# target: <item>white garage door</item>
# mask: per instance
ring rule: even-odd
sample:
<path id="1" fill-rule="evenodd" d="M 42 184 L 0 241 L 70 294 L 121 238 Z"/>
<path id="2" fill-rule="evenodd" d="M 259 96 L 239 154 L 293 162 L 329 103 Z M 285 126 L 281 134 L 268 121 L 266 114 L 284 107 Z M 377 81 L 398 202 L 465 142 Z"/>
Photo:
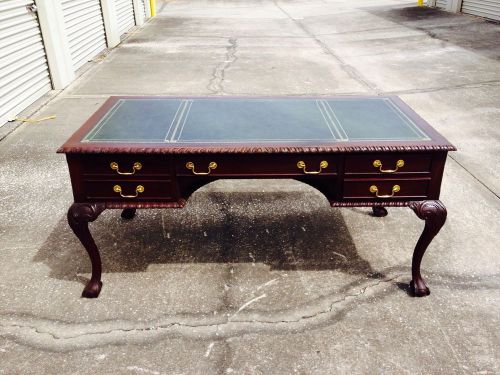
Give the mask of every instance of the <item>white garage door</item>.
<path id="1" fill-rule="evenodd" d="M 437 0 L 436 3 L 436 7 L 446 9 L 448 1 L 449 0 Z"/>
<path id="2" fill-rule="evenodd" d="M 462 5 L 462 12 L 492 19 L 496 20 L 500 20 L 500 0 L 463 0 Z"/>
<path id="3" fill-rule="evenodd" d="M 118 27 L 120 35 L 122 35 L 132 28 L 135 24 L 135 18 L 132 0 L 115 0 L 116 9 L 118 21 Z"/>
<path id="4" fill-rule="evenodd" d="M 100 0 L 63 0 L 62 5 L 65 25 L 67 33 L 70 51 L 74 68 L 75 70 L 79 68 L 106 48 L 106 43 L 104 26 Z"/>
<path id="5" fill-rule="evenodd" d="M 1 0 L 0 5 L 0 126 L 43 95 L 52 89 L 46 56 L 39 25 L 36 13 L 31 12 L 26 7 L 32 3 L 25 0 Z"/>

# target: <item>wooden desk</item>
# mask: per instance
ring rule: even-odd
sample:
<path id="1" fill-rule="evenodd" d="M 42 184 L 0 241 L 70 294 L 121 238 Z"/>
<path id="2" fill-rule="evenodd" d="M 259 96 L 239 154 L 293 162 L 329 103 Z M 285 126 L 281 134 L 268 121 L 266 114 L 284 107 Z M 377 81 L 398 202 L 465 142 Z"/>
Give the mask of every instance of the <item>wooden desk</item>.
<path id="1" fill-rule="evenodd" d="M 429 244 L 445 222 L 447 210 L 438 199 L 447 152 L 456 149 L 397 97 L 260 98 L 226 97 L 181 98 L 165 97 L 111 97 L 57 152 L 66 153 L 75 200 L 68 213 L 69 224 L 89 254 L 92 265 L 92 277 L 82 292 L 84 297 L 97 297 L 101 289 L 101 263 L 98 249 L 87 227 L 105 208 L 123 209 L 122 217 L 132 219 L 137 208 L 183 208 L 192 193 L 209 182 L 224 178 L 292 178 L 312 186 L 324 194 L 333 207 L 356 206 L 372 206 L 375 216 L 386 216 L 385 206 L 409 206 L 425 224 L 424 230 L 416 245 L 413 256 L 411 289 L 416 296 L 428 295 L 429 291 L 420 273 L 421 260 Z"/>

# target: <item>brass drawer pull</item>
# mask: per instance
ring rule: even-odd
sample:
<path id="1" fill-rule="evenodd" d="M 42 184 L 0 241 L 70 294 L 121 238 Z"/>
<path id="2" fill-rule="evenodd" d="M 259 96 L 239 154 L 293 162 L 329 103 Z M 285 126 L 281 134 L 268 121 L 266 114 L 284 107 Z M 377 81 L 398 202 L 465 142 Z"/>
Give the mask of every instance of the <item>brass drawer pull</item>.
<path id="1" fill-rule="evenodd" d="M 395 193 L 399 192 L 401 188 L 400 187 L 399 185 L 394 185 L 392 188 L 392 194 L 388 195 L 379 195 L 378 191 L 378 187 L 376 185 L 372 185 L 369 190 L 371 193 L 375 193 L 376 197 L 379 198 L 389 198 L 393 197 Z"/>
<path id="2" fill-rule="evenodd" d="M 328 166 L 328 162 L 326 161 L 321 161 L 320 163 L 320 167 L 318 171 L 307 171 L 306 169 L 306 165 L 304 161 L 300 161 L 297 163 L 297 167 L 300 169 L 302 169 L 305 174 L 319 174 L 323 171 L 322 170 L 327 168 Z"/>
<path id="3" fill-rule="evenodd" d="M 375 168 L 379 168 L 379 171 L 383 173 L 393 173 L 397 171 L 398 171 L 398 169 L 403 167 L 405 163 L 404 164 L 404 160 L 401 160 L 401 159 L 397 161 L 395 169 L 382 169 L 382 163 L 380 160 L 376 160 L 372 163 Z"/>
<path id="4" fill-rule="evenodd" d="M 144 188 L 142 185 L 138 185 L 135 190 L 135 195 L 123 195 L 122 193 L 122 189 L 120 185 L 114 185 L 113 190 L 114 192 L 119 193 L 122 198 L 134 198 L 138 197 L 139 193 L 143 193 L 145 189 Z"/>
<path id="5" fill-rule="evenodd" d="M 110 167 L 113 171 L 114 169 L 118 174 L 123 175 L 131 175 L 135 174 L 135 172 L 141 169 L 142 169 L 142 164 L 139 162 L 135 162 L 133 165 L 132 172 L 120 172 L 118 163 L 114 162 L 112 162 L 110 163 Z"/>
<path id="6" fill-rule="evenodd" d="M 192 171 L 193 174 L 198 175 L 208 175 L 212 172 L 211 171 L 217 168 L 217 163 L 215 162 L 210 162 L 208 166 L 208 172 L 197 172 L 194 170 L 195 166 L 193 162 L 187 162 L 186 164 L 186 168 Z"/>

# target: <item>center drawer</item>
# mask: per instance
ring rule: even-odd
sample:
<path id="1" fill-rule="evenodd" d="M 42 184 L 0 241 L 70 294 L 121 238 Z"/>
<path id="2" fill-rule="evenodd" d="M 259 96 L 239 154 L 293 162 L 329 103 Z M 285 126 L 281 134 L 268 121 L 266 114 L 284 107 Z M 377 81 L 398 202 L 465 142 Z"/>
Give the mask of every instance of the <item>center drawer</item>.
<path id="1" fill-rule="evenodd" d="M 219 155 L 218 154 L 203 156 L 193 156 L 179 157 L 176 161 L 175 166 L 177 175 L 188 176 L 203 175 L 226 176 L 269 176 L 288 175 L 292 176 L 313 175 L 329 175 L 336 174 L 338 167 L 337 158 L 332 155 L 254 155 L 250 156 L 244 155 Z"/>

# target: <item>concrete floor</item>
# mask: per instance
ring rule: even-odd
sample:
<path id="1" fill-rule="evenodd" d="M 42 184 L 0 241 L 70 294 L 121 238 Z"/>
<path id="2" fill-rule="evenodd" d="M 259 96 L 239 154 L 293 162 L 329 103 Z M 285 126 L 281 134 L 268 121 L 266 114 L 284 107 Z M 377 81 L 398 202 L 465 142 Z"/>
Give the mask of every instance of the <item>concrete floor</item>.
<path id="1" fill-rule="evenodd" d="M 20 126 L 0 142 L 0 374 L 499 374 L 500 348 L 500 245 L 500 44 L 500 25 L 469 16 L 413 7 L 413 3 L 398 0 L 182 1 L 159 2 L 160 14 L 46 104 L 35 116 L 58 115 L 56 120 Z M 65 159 L 56 150 L 110 94 L 191 95 L 271 95 L 397 94 L 460 149 L 448 158 L 441 197 L 448 209 L 448 221 L 430 247 L 421 267 L 433 294 L 420 300 L 407 295 L 412 250 L 424 224 L 408 209 L 394 207 L 384 219 L 371 217 L 368 209 L 331 209 L 320 192 L 294 181 L 219 181 L 197 191 L 183 210 L 142 210 L 133 222 L 122 222 L 117 211 L 107 211 L 90 227 L 102 251 L 104 272 L 102 296 L 95 300 L 78 298 L 91 269 L 87 257 L 64 218 L 73 199 Z"/>

